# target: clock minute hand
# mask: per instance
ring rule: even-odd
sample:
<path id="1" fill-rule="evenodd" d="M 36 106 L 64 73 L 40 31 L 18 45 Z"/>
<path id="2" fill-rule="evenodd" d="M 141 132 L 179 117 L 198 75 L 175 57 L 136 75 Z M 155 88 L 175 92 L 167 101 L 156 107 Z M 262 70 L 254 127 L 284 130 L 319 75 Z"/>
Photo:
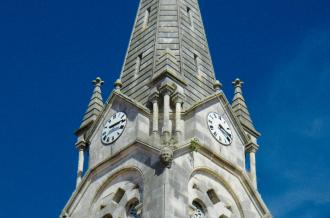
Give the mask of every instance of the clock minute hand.
<path id="1" fill-rule="evenodd" d="M 120 120 L 120 121 L 115 123 L 112 125 L 107 128 L 110 129 L 116 126 L 122 122 L 122 120 Z M 107 137 L 110 133 L 114 132 L 110 130 L 107 134 Z"/>
<path id="2" fill-rule="evenodd" d="M 228 137 L 231 138 L 231 134 L 229 134 L 219 123 L 219 128 L 222 133 Z"/>
<path id="3" fill-rule="evenodd" d="M 108 127 L 109 129 L 121 123 L 123 121 L 121 120 Z"/>

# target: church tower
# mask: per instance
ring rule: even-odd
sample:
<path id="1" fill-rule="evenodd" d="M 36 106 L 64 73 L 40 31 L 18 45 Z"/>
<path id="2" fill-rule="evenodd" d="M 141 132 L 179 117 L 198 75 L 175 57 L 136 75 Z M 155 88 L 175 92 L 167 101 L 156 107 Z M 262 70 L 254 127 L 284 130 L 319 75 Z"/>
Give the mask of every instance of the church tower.
<path id="1" fill-rule="evenodd" d="M 260 134 L 253 125 L 242 91 L 243 82 L 237 78 L 233 83 L 235 92 L 233 101 L 229 102 L 223 92 L 221 83 L 216 79 L 200 12 L 198 0 L 141 0 L 120 77 L 115 83 L 114 89 L 107 101 L 103 101 L 101 89 L 103 84 L 101 77 L 93 80 L 94 90 L 82 123 L 76 132 L 77 138 L 76 146 L 79 156 L 76 188 L 60 215 L 61 218 L 269 218 L 271 215 L 257 190 L 257 183 L 255 155 L 259 147 L 257 140 Z M 86 170 L 83 165 L 88 165 Z"/>

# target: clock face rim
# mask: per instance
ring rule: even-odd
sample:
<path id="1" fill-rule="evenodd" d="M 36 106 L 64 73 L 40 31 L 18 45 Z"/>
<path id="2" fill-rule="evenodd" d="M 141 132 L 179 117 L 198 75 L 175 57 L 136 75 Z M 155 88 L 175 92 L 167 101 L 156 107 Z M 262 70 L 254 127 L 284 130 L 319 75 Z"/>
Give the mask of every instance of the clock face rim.
<path id="1" fill-rule="evenodd" d="M 228 122 L 227 121 L 224 117 L 224 116 L 219 115 L 219 113 L 215 112 L 209 112 L 206 117 L 206 122 L 209 130 L 214 139 L 221 144 L 225 146 L 230 146 L 232 144 L 233 140 L 232 128 L 230 127 Z M 225 143 L 221 141 L 213 134 L 208 121 L 211 114 L 217 114 L 217 116 L 222 118 L 226 124 L 227 124 L 230 131 L 232 135 L 231 135 L 230 139 L 231 139 L 229 143 Z M 220 118 L 216 118 L 218 119 Z"/>
<path id="2" fill-rule="evenodd" d="M 118 140 L 125 130 L 125 129 L 127 125 L 127 114 L 124 112 L 119 111 L 119 112 L 114 113 L 105 123 L 103 126 L 101 133 L 101 141 L 104 145 L 108 145 L 112 144 L 116 141 Z M 122 131 L 121 131 L 119 135 L 115 136 L 115 139 L 109 142 L 106 142 L 104 139 L 103 141 L 103 136 L 102 134 L 105 130 L 107 127 L 106 127 L 108 123 L 112 121 L 114 116 L 118 114 L 123 114 L 125 117 L 124 127 Z"/>

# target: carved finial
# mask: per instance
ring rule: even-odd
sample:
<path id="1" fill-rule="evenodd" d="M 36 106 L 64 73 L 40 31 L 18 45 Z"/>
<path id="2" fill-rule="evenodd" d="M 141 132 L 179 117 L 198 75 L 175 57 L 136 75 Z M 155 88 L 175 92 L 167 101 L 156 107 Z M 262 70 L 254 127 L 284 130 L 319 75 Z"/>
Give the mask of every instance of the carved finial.
<path id="1" fill-rule="evenodd" d="M 96 79 L 92 81 L 93 85 L 95 86 L 99 86 L 99 87 L 103 85 L 104 83 L 104 81 L 99 77 L 96 78 Z"/>
<path id="2" fill-rule="evenodd" d="M 223 87 L 219 80 L 216 80 L 213 86 L 215 90 L 216 91 L 220 91 L 222 88 Z"/>
<path id="3" fill-rule="evenodd" d="M 121 89 L 123 84 L 122 83 L 120 79 L 118 79 L 115 81 L 115 85 L 114 83 L 115 90 L 120 91 Z"/>
<path id="4" fill-rule="evenodd" d="M 237 87 L 241 88 L 244 83 L 245 82 L 241 81 L 238 77 L 236 80 L 231 83 L 233 84 L 235 88 L 239 88 Z"/>

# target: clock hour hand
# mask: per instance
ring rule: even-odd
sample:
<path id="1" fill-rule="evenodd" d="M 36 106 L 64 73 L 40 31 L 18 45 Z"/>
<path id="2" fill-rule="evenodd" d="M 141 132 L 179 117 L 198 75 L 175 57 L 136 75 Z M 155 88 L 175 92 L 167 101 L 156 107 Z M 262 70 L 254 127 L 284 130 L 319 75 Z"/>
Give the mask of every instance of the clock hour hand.
<path id="1" fill-rule="evenodd" d="M 108 133 L 107 136 L 116 131 L 121 128 L 117 126 L 117 127 L 112 128 Z"/>

